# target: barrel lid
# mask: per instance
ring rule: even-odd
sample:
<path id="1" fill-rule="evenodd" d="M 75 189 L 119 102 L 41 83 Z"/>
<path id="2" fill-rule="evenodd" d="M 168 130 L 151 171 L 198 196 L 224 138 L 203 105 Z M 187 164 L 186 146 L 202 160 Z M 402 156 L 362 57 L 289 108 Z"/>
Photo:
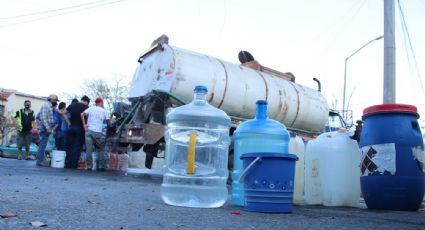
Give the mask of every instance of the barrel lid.
<path id="1" fill-rule="evenodd" d="M 252 153 L 248 153 L 242 154 L 240 158 L 243 159 L 243 158 L 262 157 L 271 157 L 284 158 L 298 160 L 298 157 L 294 154 L 287 153 L 271 152 L 250 152 Z"/>
<path id="2" fill-rule="evenodd" d="M 363 116 L 364 116 L 376 113 L 395 112 L 400 112 L 418 114 L 417 107 L 412 105 L 404 104 L 379 104 L 381 105 L 376 105 L 365 108 L 363 112 Z"/>

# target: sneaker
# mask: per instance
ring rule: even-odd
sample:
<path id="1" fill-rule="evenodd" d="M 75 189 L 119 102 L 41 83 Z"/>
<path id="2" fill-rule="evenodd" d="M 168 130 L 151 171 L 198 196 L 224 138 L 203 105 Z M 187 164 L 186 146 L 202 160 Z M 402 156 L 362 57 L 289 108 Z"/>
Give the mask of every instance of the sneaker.
<path id="1" fill-rule="evenodd" d="M 48 162 L 44 161 L 40 162 L 36 162 L 38 163 L 35 165 L 42 167 L 49 167 L 50 165 Z"/>
<path id="2" fill-rule="evenodd" d="M 18 156 L 17 158 L 18 160 L 22 160 L 22 156 Z"/>

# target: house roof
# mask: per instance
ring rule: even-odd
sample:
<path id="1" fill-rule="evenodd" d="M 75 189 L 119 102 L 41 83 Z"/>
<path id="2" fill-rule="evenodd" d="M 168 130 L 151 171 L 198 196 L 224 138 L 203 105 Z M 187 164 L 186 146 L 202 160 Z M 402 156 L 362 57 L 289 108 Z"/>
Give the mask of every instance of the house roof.
<path id="1" fill-rule="evenodd" d="M 3 101 L 7 101 L 8 97 L 12 94 L 14 93 L 10 92 L 0 92 L 0 100 Z"/>
<path id="2" fill-rule="evenodd" d="M 43 100 L 47 100 L 47 97 L 36 96 L 34 95 L 23 93 L 19 92 L 15 92 L 15 95 L 26 97 L 37 99 Z"/>
<path id="3" fill-rule="evenodd" d="M 3 101 L 7 101 L 7 99 L 10 95 L 14 94 L 18 96 L 32 98 L 42 100 L 46 100 L 47 98 L 48 97 L 43 97 L 19 92 L 17 90 L 5 89 L 0 88 L 0 100 Z"/>

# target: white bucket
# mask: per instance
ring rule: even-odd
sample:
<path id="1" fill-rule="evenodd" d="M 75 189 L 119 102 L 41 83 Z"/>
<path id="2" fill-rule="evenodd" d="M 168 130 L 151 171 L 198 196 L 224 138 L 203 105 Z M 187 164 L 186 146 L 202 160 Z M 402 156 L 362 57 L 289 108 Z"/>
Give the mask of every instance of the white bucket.
<path id="1" fill-rule="evenodd" d="M 52 153 L 51 163 L 51 167 L 56 168 L 64 168 L 66 153 L 65 151 L 53 150 Z"/>

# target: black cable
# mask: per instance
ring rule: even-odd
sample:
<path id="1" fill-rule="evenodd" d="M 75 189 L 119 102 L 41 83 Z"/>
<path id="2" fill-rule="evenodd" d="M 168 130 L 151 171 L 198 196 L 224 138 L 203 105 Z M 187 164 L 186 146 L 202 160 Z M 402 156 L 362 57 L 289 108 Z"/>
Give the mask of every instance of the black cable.
<path id="1" fill-rule="evenodd" d="M 102 4 L 100 4 L 79 9 L 71 11 L 67 11 L 62 13 L 55 14 L 37 18 L 23 21 L 18 22 L 14 23 L 7 24 L 5 25 L 1 25 L 0 28 L 4 28 L 13 26 L 23 24 L 34 22 L 50 18 L 68 14 L 75 13 L 86 10 L 96 8 L 113 4 L 118 3 L 125 1 L 129 1 L 127 0 L 116 0 L 118 1 L 109 2 Z"/>
<path id="2" fill-rule="evenodd" d="M 97 0 L 99 1 L 95 1 L 82 4 L 74 5 L 66 7 L 54 9 L 43 11 L 36 12 L 25 14 L 12 16 L 0 18 L 0 20 L 7 20 L 26 17 L 37 15 L 50 13 L 58 11 L 62 11 L 74 8 L 77 8 L 89 5 L 95 4 L 106 1 L 108 0 Z"/>
<path id="3" fill-rule="evenodd" d="M 425 91 L 421 76 L 420 75 L 419 68 L 417 62 L 416 56 L 414 51 L 410 36 L 405 18 L 404 12 L 401 6 L 400 1 L 401 0 L 398 0 L 398 7 L 400 12 L 403 30 L 403 33 L 405 33 L 407 37 L 407 39 L 412 57 L 414 62 L 414 64 L 416 71 L 417 74 L 415 75 L 418 77 L 421 87 L 423 95 L 425 96 Z"/>

